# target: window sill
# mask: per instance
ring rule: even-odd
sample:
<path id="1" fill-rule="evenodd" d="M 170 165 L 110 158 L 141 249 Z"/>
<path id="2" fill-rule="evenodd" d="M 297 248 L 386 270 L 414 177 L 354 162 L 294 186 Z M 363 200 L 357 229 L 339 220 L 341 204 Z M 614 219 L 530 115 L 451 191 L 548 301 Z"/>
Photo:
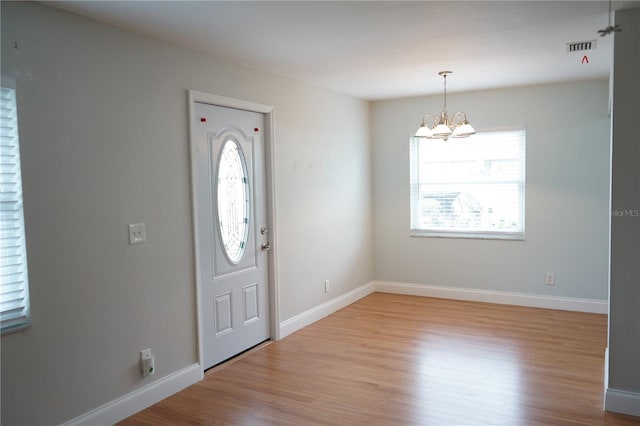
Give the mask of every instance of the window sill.
<path id="1" fill-rule="evenodd" d="M 20 324 L 2 329 L 1 334 L 3 336 L 20 332 L 24 331 L 32 326 L 31 321 Z"/>
<path id="2" fill-rule="evenodd" d="M 410 237 L 427 238 L 449 238 L 472 239 L 499 240 L 525 241 L 525 233 L 515 233 L 481 232 L 471 232 L 467 231 L 463 232 L 449 231 L 416 230 L 415 230 L 413 228 L 410 232 Z"/>

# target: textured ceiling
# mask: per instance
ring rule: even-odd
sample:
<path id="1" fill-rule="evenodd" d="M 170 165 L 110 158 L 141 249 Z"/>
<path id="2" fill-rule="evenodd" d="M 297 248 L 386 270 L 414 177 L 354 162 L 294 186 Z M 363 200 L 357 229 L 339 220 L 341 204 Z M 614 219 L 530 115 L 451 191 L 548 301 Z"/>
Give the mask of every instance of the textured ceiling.
<path id="1" fill-rule="evenodd" d="M 227 60 L 369 100 L 440 93 L 443 80 L 436 74 L 441 70 L 454 70 L 448 81 L 448 91 L 458 91 L 607 77 L 611 64 L 613 36 L 601 37 L 596 32 L 608 25 L 608 3 L 603 1 L 473 1 L 469 2 L 373 1 L 159 1 L 65 1 L 45 3 L 144 35 L 211 54 Z M 586 53 L 589 61 L 582 60 L 585 52 L 567 53 L 566 42 L 596 40 L 596 49 Z M 640 1 L 613 2 L 613 10 L 640 6 Z"/>

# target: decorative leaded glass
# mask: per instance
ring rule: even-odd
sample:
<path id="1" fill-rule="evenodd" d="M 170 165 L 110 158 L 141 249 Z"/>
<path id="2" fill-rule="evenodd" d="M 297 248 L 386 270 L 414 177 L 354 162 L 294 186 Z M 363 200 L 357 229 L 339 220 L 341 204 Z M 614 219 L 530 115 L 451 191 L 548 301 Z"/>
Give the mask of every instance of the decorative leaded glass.
<path id="1" fill-rule="evenodd" d="M 217 171 L 217 200 L 219 229 L 223 246 L 227 257 L 232 263 L 237 264 L 243 257 L 246 247 L 248 237 L 250 204 L 247 169 L 241 149 L 236 141 L 228 138 L 223 145 L 219 159 Z"/>

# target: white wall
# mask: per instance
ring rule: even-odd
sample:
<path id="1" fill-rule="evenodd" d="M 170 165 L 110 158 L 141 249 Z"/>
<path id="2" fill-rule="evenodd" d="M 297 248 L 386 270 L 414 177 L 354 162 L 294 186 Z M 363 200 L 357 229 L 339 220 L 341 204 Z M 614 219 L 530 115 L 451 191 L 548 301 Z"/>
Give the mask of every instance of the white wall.
<path id="1" fill-rule="evenodd" d="M 409 137 L 413 135 L 425 113 L 440 113 L 442 106 L 442 95 L 375 102 L 372 108 L 372 125 L 374 186 L 375 274 L 377 280 L 567 297 L 607 300 L 607 271 L 609 152 L 608 85 L 607 80 L 599 80 L 452 94 L 448 97 L 449 112 L 463 110 L 477 130 L 508 126 L 527 126 L 526 188 L 526 241 L 508 241 L 409 237 Z M 556 272 L 556 286 L 544 286 L 545 272 Z M 449 80 L 449 88 L 455 88 L 455 72 Z"/>
<path id="2" fill-rule="evenodd" d="M 612 172 L 611 210 L 620 214 L 611 217 L 611 261 L 609 335 L 608 381 L 605 403 L 607 410 L 640 416 L 640 216 L 640 148 L 638 132 L 638 125 L 640 118 L 640 83 L 638 79 L 640 72 L 640 8 L 616 12 L 616 22 L 624 31 L 615 34 L 613 85 Z"/>
<path id="3" fill-rule="evenodd" d="M 372 280 L 371 187 L 368 103 L 151 40 L 35 3 L 2 3 L 2 74 L 16 75 L 33 326 L 25 332 L 2 336 L 2 424 L 58 424 L 197 362 L 196 319 L 188 157 L 187 88 L 275 106 L 276 203 L 279 249 L 280 320 L 284 320 Z M 151 346 L 156 356 L 157 375 L 142 381 L 137 366 L 140 350 Z M 148 243 L 136 246 L 127 245 L 127 223 L 146 222 Z M 332 280 L 332 293 L 324 294 L 323 279 Z"/>

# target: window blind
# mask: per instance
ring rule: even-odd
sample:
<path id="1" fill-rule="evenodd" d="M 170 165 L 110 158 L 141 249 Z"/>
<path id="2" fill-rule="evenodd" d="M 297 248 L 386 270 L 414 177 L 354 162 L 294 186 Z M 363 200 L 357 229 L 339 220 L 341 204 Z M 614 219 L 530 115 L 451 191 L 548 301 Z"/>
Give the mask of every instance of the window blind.
<path id="1" fill-rule="evenodd" d="M 482 132 L 465 139 L 451 139 L 447 141 L 418 138 L 412 139 L 411 156 L 411 224 L 412 236 L 454 236 L 488 238 L 522 239 L 524 235 L 525 169 L 525 130 L 509 130 L 505 131 Z"/>
<path id="2" fill-rule="evenodd" d="M 0 242 L 0 324 L 2 332 L 18 329 L 28 325 L 30 321 L 27 266 L 20 166 L 20 160 L 17 116 L 15 90 L 11 87 L 5 87 L 7 79 L 3 78 L 0 94 Z"/>

